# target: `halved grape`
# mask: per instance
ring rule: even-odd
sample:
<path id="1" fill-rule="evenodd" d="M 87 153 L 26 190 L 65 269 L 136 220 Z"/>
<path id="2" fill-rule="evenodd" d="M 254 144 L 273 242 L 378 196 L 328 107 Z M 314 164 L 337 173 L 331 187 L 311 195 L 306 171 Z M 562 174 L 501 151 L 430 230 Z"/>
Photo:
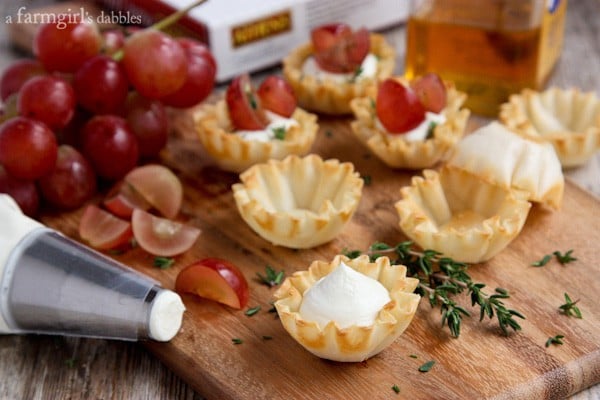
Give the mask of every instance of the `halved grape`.
<path id="1" fill-rule="evenodd" d="M 79 236 L 92 247 L 97 249 L 106 250 L 124 247 L 129 244 L 133 236 L 131 223 L 120 219 L 92 204 L 87 206 L 80 221 L 79 228 Z"/>
<path id="2" fill-rule="evenodd" d="M 426 110 L 436 113 L 441 112 L 446 106 L 447 98 L 446 87 L 440 77 L 434 73 L 428 73 L 410 82 L 410 85 L 417 95 L 420 101 Z"/>
<path id="3" fill-rule="evenodd" d="M 50 23 L 42 25 L 38 29 L 34 38 L 33 49 L 35 54 L 46 70 L 71 73 L 76 71 L 85 61 L 99 53 L 102 44 L 101 35 L 97 26 L 93 21 L 86 19 L 81 19 L 74 15 L 58 15 L 57 17 L 64 18 L 64 25 L 61 23 Z"/>
<path id="4" fill-rule="evenodd" d="M 50 129 L 55 130 L 65 127 L 74 115 L 76 103 L 75 93 L 71 85 L 65 80 L 55 76 L 43 76 L 35 77 L 27 81 L 20 90 L 17 102 L 17 107 L 20 114 L 24 116 L 32 118 L 45 123 Z"/>
<path id="5" fill-rule="evenodd" d="M 385 128 L 391 133 L 403 133 L 412 130 L 422 122 L 425 118 L 425 110 L 414 91 L 394 79 L 389 78 L 379 84 L 376 102 L 376 110 L 377 116 Z"/>
<path id="6" fill-rule="evenodd" d="M 226 91 L 226 101 L 233 126 L 237 129 L 242 130 L 260 130 L 266 127 L 268 122 L 260 101 L 252 84 L 248 74 L 243 74 L 233 79 Z"/>
<path id="7" fill-rule="evenodd" d="M 315 60 L 321 68 L 327 71 L 335 73 L 345 73 L 354 72 L 360 66 L 370 50 L 370 40 L 369 33 L 364 27 L 355 32 L 346 24 L 328 24 L 316 28 L 311 31 L 311 38 L 314 49 L 314 55 Z"/>
<path id="8" fill-rule="evenodd" d="M 286 117 L 290 117 L 293 113 L 297 106 L 297 101 L 292 88 L 289 83 L 279 76 L 271 75 L 266 78 L 261 84 L 258 89 L 257 94 L 261 101 L 262 106 L 266 109 L 282 116 Z"/>
<path id="9" fill-rule="evenodd" d="M 201 232 L 198 228 L 164 218 L 157 217 L 145 211 L 138 209 L 134 209 L 132 216 L 132 226 L 135 239 L 139 246 L 149 253 L 157 256 L 170 257 L 183 253 L 190 249 L 196 241 Z"/>
<path id="10" fill-rule="evenodd" d="M 138 193 L 134 190 L 132 186 L 123 180 L 121 180 L 114 185 L 106 196 L 103 202 L 104 207 L 117 216 L 123 218 L 131 218 L 134 209 L 138 209 L 147 210 L 151 208 L 151 205 Z"/>
<path id="11" fill-rule="evenodd" d="M 4 122 L 0 127 L 0 164 L 3 164 L 9 174 L 21 179 L 35 180 L 51 172 L 54 167 L 57 156 L 57 145 L 55 135 L 45 124 L 25 117 L 16 117 Z"/>
<path id="12" fill-rule="evenodd" d="M 124 47 L 123 65 L 130 81 L 137 91 L 146 97 L 154 99 L 159 99 L 177 91 L 185 83 L 187 68 L 187 60 L 184 49 L 177 41 L 166 34 L 154 29 L 145 29 L 135 33 L 126 40 Z"/>
<path id="13" fill-rule="evenodd" d="M 164 166 L 159 164 L 149 164 L 135 168 L 126 175 L 124 179 L 135 191 L 164 216 L 168 218 L 175 218 L 179 212 L 183 199 L 183 187 L 180 180 L 171 170 Z"/>
<path id="14" fill-rule="evenodd" d="M 102 178 L 110 180 L 116 180 L 122 178 L 128 172 L 135 167 L 138 161 L 138 146 L 136 138 L 123 118 L 112 115 L 100 115 L 92 118 L 84 125 L 82 132 L 82 152 L 90 161 L 97 174 Z"/>
<path id="15" fill-rule="evenodd" d="M 23 84 L 31 78 L 36 76 L 43 75 L 46 73 L 41 64 L 36 60 L 28 59 L 24 59 L 13 62 L 7 69 L 5 69 L 0 80 L 0 96 L 3 101 L 7 100 L 9 96 L 18 93 Z"/>
<path id="16" fill-rule="evenodd" d="M 111 58 L 104 55 L 97 55 L 85 62 L 77 71 L 74 76 L 73 85 L 79 104 L 85 109 L 95 114 L 115 114 L 121 111 L 126 101 L 129 90 L 129 83 L 126 75 L 121 65 Z"/>
<path id="17" fill-rule="evenodd" d="M 96 176 L 89 162 L 74 148 L 68 145 L 61 145 L 58 149 L 58 156 L 55 167 L 50 173 L 40 178 L 38 182 L 43 198 L 53 205 L 63 209 L 73 209 L 81 206 L 94 195 L 96 188 Z"/>

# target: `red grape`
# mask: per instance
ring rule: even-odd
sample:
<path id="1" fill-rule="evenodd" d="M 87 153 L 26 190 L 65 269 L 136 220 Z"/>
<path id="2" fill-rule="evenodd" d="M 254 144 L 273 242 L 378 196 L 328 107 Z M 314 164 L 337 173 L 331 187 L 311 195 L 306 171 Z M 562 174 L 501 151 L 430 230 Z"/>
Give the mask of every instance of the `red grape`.
<path id="1" fill-rule="evenodd" d="M 59 77 L 47 75 L 32 78 L 23 85 L 18 97 L 17 107 L 20 114 L 43 122 L 51 129 L 55 130 L 66 126 L 73 116 L 75 109 L 76 100 L 74 91 L 70 84 Z"/>
<path id="2" fill-rule="evenodd" d="M 173 93 L 161 99 L 166 105 L 181 108 L 185 108 L 193 106 L 199 103 L 207 97 L 212 92 L 214 85 L 216 73 L 216 63 L 211 53 L 205 45 L 192 39 L 185 38 L 181 38 L 176 41 L 181 45 L 185 52 L 187 59 L 187 72 L 186 79 L 182 87 Z"/>
<path id="3" fill-rule="evenodd" d="M 22 59 L 24 60 L 19 60 L 10 65 L 2 74 L 0 82 L 0 96 L 2 101 L 6 101 L 9 96 L 18 92 L 26 81 L 33 77 L 45 74 L 45 72 L 42 66 L 38 61 L 29 59 Z"/>
<path id="4" fill-rule="evenodd" d="M 75 149 L 68 145 L 61 145 L 58 149 L 58 155 L 55 167 L 53 171 L 39 179 L 38 182 L 43 198 L 53 205 L 65 209 L 73 209 L 82 205 L 93 196 L 96 190 L 96 176 L 89 162 Z"/>
<path id="5" fill-rule="evenodd" d="M 78 102 L 82 107 L 91 112 L 97 114 L 114 114 L 121 110 L 125 103 L 129 89 L 129 84 L 125 73 L 120 64 L 115 61 L 111 58 L 104 55 L 97 55 L 85 62 L 75 73 L 73 85 Z"/>
<path id="6" fill-rule="evenodd" d="M 185 83 L 187 68 L 187 58 L 185 52 L 180 44 L 166 34 L 153 29 L 145 29 L 135 33 L 127 39 L 123 48 L 124 52 L 123 63 L 127 76 L 134 87 L 144 96 L 154 99 L 164 97 L 178 90 Z"/>
<path id="7" fill-rule="evenodd" d="M 102 48 L 102 52 L 107 55 L 112 55 L 118 51 L 122 48 L 125 42 L 125 35 L 123 30 L 117 29 L 110 29 L 102 32 L 102 39 L 103 43 Z"/>
<path id="8" fill-rule="evenodd" d="M 74 72 L 88 59 L 99 53 L 101 48 L 102 40 L 99 30 L 96 24 L 86 20 L 82 21 L 74 15 L 61 15 L 64 19 L 64 25 L 57 23 L 51 23 L 40 26 L 34 38 L 33 48 L 35 54 L 46 70 L 51 71 L 68 72 L 66 73 Z"/>
<path id="9" fill-rule="evenodd" d="M 296 108 L 297 102 L 292 88 L 287 81 L 280 77 L 275 75 L 270 75 L 261 84 L 258 89 L 257 94 L 261 101 L 262 106 L 266 109 L 282 116 L 286 117 L 290 117 Z"/>
<path id="10" fill-rule="evenodd" d="M 425 116 L 425 110 L 414 91 L 393 79 L 389 78 L 379 84 L 376 102 L 376 112 L 380 121 L 387 130 L 391 133 L 403 133 L 412 130 L 424 120 Z"/>
<path id="11" fill-rule="evenodd" d="M 436 113 L 441 112 L 446 106 L 447 99 L 446 88 L 441 78 L 436 73 L 429 73 L 412 81 L 410 85 L 417 95 L 420 101 L 427 110 Z"/>
<path id="12" fill-rule="evenodd" d="M 169 130 L 169 125 L 167 113 L 161 101 L 148 99 L 142 96 L 138 92 L 133 92 L 129 97 L 126 104 L 126 121 L 137 138 L 140 156 L 143 157 L 154 157 L 164 148 L 167 142 Z"/>
<path id="13" fill-rule="evenodd" d="M 5 193 L 11 196 L 19 206 L 24 213 L 29 216 L 35 216 L 39 207 L 39 195 L 34 181 L 30 180 L 24 180 L 16 178 L 10 175 L 2 165 L 0 165 L 0 193 Z"/>
<path id="14" fill-rule="evenodd" d="M 265 128 L 268 122 L 258 97 L 247 73 L 233 79 L 226 91 L 226 100 L 230 116 L 233 126 L 237 129 L 259 130 Z"/>
<path id="15" fill-rule="evenodd" d="M 18 178 L 34 180 L 50 172 L 53 168 L 55 164 L 57 156 L 57 145 L 54 133 L 44 124 L 38 121 L 23 117 L 15 117 L 3 123 L 0 127 L 0 163 L 4 165 L 8 173 Z"/>
<path id="16" fill-rule="evenodd" d="M 315 60 L 322 69 L 335 73 L 346 73 L 353 72 L 360 66 L 370 50 L 370 40 L 369 33 L 364 27 L 353 33 L 347 24 L 331 24 L 321 26 L 316 28 L 311 31 L 311 38 L 314 49 L 314 56 Z"/>
<path id="17" fill-rule="evenodd" d="M 136 138 L 124 119 L 113 115 L 100 115 L 92 118 L 85 124 L 82 130 L 82 152 L 91 163 L 98 176 L 110 180 L 120 179 L 137 164 L 138 158 L 138 146 Z"/>

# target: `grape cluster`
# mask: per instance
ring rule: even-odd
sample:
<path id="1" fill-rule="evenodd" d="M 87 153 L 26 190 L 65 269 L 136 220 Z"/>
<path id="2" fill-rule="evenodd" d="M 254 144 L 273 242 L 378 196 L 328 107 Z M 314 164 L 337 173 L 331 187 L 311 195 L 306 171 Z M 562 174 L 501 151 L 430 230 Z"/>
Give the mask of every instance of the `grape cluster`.
<path id="1" fill-rule="evenodd" d="M 48 24 L 39 27 L 34 40 L 33 47 L 36 58 L 16 61 L 5 70 L 0 79 L 0 94 L 3 104 L 0 115 L 0 191 L 11 195 L 28 215 L 35 216 L 42 200 L 61 209 L 72 209 L 80 206 L 96 193 L 98 181 L 118 181 L 137 165 L 156 157 L 167 141 L 169 126 L 166 107 L 188 108 L 204 100 L 213 90 L 217 67 L 211 52 L 204 44 L 189 38 L 174 38 L 155 28 L 114 30 L 101 32 L 93 22 L 71 18 L 66 27 Z"/>

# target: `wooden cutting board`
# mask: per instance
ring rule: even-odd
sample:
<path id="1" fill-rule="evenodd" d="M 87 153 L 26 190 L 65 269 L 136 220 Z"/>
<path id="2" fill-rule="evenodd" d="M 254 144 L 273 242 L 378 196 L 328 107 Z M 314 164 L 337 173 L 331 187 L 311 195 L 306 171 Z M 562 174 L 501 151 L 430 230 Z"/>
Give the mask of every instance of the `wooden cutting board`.
<path id="1" fill-rule="evenodd" d="M 176 265 L 165 271 L 152 266 L 153 257 L 138 249 L 113 257 L 171 288 L 179 271 L 194 260 L 206 257 L 222 257 L 230 260 L 242 269 L 250 285 L 251 295 L 248 307 L 261 306 L 261 311 L 252 317 L 213 302 L 185 295 L 184 300 L 187 308 L 180 333 L 169 343 L 145 342 L 146 347 L 199 392 L 210 399 L 268 399 L 311 398 L 378 399 L 395 398 L 418 399 L 472 399 L 563 398 L 600 381 L 600 310 L 597 297 L 600 292 L 600 201 L 567 181 L 562 210 L 555 212 L 534 206 L 520 236 L 490 262 L 469 268 L 473 279 L 487 284 L 488 294 L 498 286 L 509 290 L 512 298 L 505 300 L 506 306 L 523 312 L 522 331 L 503 336 L 494 320 L 477 321 L 479 310 L 470 308 L 467 297 L 459 299 L 475 317 L 464 319 L 460 338 L 452 338 L 446 328 L 440 328 L 440 312 L 423 299 L 413 322 L 402 336 L 380 354 L 362 363 L 338 363 L 320 359 L 307 352 L 288 335 L 274 313 L 269 312 L 275 289 L 260 284 L 255 277 L 269 265 L 290 275 L 295 271 L 306 269 L 314 259 L 329 260 L 345 249 L 366 250 L 372 242 L 383 241 L 393 245 L 407 239 L 398 228 L 398 218 L 393 205 L 399 198 L 399 188 L 408 184 L 413 173 L 390 170 L 352 137 L 348 120 L 320 118 L 320 133 L 312 151 L 326 158 L 336 158 L 353 163 L 362 176 L 370 178 L 355 216 L 334 241 L 313 249 L 297 251 L 271 245 L 253 232 L 238 215 L 230 188 L 238 176 L 223 172 L 212 166 L 195 137 L 185 113 L 174 117 L 179 133 L 172 136 L 162 160 L 179 175 L 186 187 L 181 219 L 202 229 L 202 236 L 192 250 L 176 259 Z M 76 212 L 43 215 L 43 222 L 78 240 L 77 228 L 82 209 Z M 541 268 L 532 267 L 531 263 L 556 250 L 564 252 L 571 249 L 578 260 L 563 266 L 554 261 Z M 565 292 L 578 301 L 584 319 L 568 317 L 558 312 Z M 564 335 L 564 344 L 545 347 L 546 339 L 559 334 Z M 430 360 L 436 361 L 430 372 L 419 372 L 418 367 Z M 233 344 L 232 338 L 240 338 L 243 344 Z M 391 389 L 394 384 L 401 390 L 398 395 Z"/>

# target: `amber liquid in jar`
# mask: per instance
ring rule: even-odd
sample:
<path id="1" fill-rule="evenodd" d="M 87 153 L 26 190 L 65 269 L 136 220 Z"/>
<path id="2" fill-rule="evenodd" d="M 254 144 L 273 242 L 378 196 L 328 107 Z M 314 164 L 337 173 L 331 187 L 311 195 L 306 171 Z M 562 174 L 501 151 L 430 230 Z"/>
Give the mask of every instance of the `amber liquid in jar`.
<path id="1" fill-rule="evenodd" d="M 454 82 L 458 88 L 468 94 L 466 106 L 476 113 L 493 117 L 497 115 L 499 105 L 507 100 L 510 94 L 518 92 L 524 88 L 540 89 L 545 83 L 551 71 L 546 58 L 551 57 L 542 45 L 548 40 L 543 37 L 543 9 L 535 10 L 535 1 L 503 1 L 440 0 L 429 2 L 428 6 L 412 14 L 409 19 L 407 31 L 406 75 L 409 79 L 429 72 L 436 72 L 445 79 Z"/>

